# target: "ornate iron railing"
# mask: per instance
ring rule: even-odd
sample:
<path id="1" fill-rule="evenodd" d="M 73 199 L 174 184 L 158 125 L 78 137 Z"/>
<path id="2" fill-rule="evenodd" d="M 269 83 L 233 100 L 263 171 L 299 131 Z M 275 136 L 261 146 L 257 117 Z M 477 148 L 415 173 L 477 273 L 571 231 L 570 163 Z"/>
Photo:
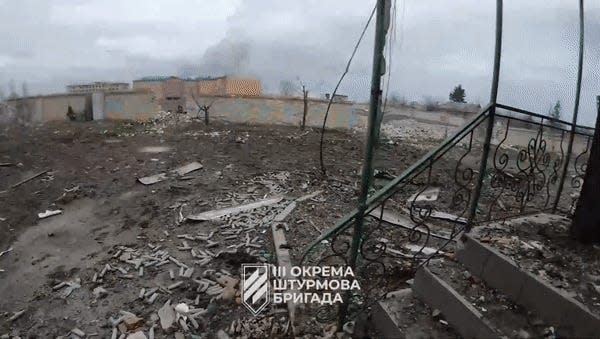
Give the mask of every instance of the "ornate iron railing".
<path id="1" fill-rule="evenodd" d="M 354 316 L 411 278 L 416 269 L 441 256 L 449 255 L 457 235 L 467 228 L 482 222 L 505 219 L 519 215 L 544 211 L 556 211 L 567 213 L 572 209 L 583 177 L 593 129 L 588 127 L 573 126 L 569 123 L 504 105 L 489 105 L 456 133 L 369 197 L 364 212 L 356 210 L 348 214 L 310 245 L 302 257 L 302 264 L 308 266 L 351 266 L 362 289 L 346 295 L 344 304 L 321 306 L 317 312 L 317 320 L 330 321 L 336 318 L 341 322 Z M 489 118 L 494 119 L 485 172 L 479 174 Z M 573 154 L 565 154 L 567 135 L 575 133 Z M 565 174 L 562 166 L 566 157 L 570 157 L 572 165 Z M 481 194 L 476 195 L 475 185 L 483 174 Z M 563 190 L 559 190 L 560 177 L 563 173 L 568 179 Z M 361 234 L 354 234 L 354 225 L 357 221 L 362 223 Z M 352 242 L 358 240 L 357 253 L 352 253 Z M 475 211 L 474 215 L 468 215 L 471 210 Z"/>

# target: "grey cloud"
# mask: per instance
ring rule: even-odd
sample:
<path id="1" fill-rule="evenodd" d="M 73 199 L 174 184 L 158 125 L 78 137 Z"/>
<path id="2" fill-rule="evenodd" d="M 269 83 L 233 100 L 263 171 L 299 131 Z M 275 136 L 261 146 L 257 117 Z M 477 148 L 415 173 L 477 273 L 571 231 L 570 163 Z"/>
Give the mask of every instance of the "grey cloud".
<path id="1" fill-rule="evenodd" d="M 333 89 L 375 1 L 344 1 L 295 1 L 263 0 L 220 2 L 196 1 L 96 1 L 38 0 L 0 1 L 0 27 L 7 37 L 0 40 L 0 84 L 27 81 L 32 92 L 44 93 L 63 90 L 65 85 L 74 81 L 112 80 L 127 81 L 140 76 L 156 74 L 172 74 L 187 76 L 226 74 L 259 77 L 267 91 L 277 92 L 281 80 L 300 80 L 307 84 L 312 95 L 320 95 Z M 460 82 L 467 91 L 467 100 L 485 104 L 489 96 L 493 56 L 494 2 L 472 0 L 398 1 L 396 36 L 392 61 L 390 91 L 416 101 L 428 95 L 445 101 L 452 87 Z M 500 101 L 543 113 L 558 98 L 563 102 L 563 115 L 568 119 L 572 111 L 576 71 L 578 25 L 576 2 L 534 0 L 530 1 L 505 1 L 505 22 L 500 91 Z M 597 68 L 600 57 L 600 4 L 587 1 L 586 6 L 586 45 L 580 121 L 591 124 L 595 115 L 595 97 L 600 91 L 600 75 Z M 368 98 L 374 30 L 371 25 L 340 91 L 358 100 Z"/>

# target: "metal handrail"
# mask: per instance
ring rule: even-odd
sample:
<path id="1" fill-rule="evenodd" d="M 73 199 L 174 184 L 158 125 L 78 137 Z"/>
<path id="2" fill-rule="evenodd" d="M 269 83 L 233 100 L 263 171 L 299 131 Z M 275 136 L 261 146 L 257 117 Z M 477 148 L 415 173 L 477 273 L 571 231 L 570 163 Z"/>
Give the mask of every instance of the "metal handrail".
<path id="1" fill-rule="evenodd" d="M 379 190 L 369 197 L 366 202 L 366 208 L 363 215 L 367 215 L 380 205 L 384 201 L 396 193 L 399 186 L 425 166 L 434 162 L 441 157 L 468 134 L 481 124 L 488 116 L 490 111 L 495 108 L 501 108 L 552 122 L 571 126 L 571 123 L 521 109 L 502 104 L 497 104 L 489 103 L 481 109 L 480 113 L 475 116 L 465 125 L 437 147 L 426 154 Z M 360 213 L 358 209 L 355 209 L 345 215 L 333 226 L 311 243 L 304 252 L 301 261 L 304 262 L 308 253 L 309 253 L 324 240 L 347 229 L 352 226 L 351 221 Z M 529 121 L 516 117 L 496 113 L 495 116 L 527 122 L 534 124 L 547 126 L 542 123 Z M 586 133 L 578 133 L 577 129 L 591 130 L 593 135 L 594 128 L 586 126 L 576 125 L 574 130 L 576 134 L 580 134 L 589 135 Z M 560 130 L 569 131 L 556 126 L 548 126 Z"/>
<path id="2" fill-rule="evenodd" d="M 476 128 L 486 117 L 493 105 L 489 104 L 482 108 L 481 112 L 473 118 L 462 128 L 437 147 L 429 152 L 403 172 L 367 199 L 366 203 L 367 207 L 364 213 L 366 215 L 376 208 L 380 203 L 394 194 L 397 186 L 412 175 L 423 166 L 438 159 L 442 156 L 453 146 L 465 136 Z M 332 227 L 320 236 L 304 251 L 301 262 L 304 262 L 307 254 L 316 246 L 324 240 L 332 235 L 340 232 L 351 226 L 350 221 L 355 218 L 359 212 L 358 208 L 354 210 L 343 217 Z"/>
<path id="3" fill-rule="evenodd" d="M 572 122 L 569 122 L 562 120 L 543 115 L 529 111 L 513 107 L 508 105 L 497 103 L 495 106 L 499 108 L 515 112 L 542 119 L 547 120 L 551 122 L 563 124 L 569 126 L 573 126 Z M 594 130 L 594 127 L 588 126 L 579 125 L 575 125 L 576 128 L 581 129 Z"/>

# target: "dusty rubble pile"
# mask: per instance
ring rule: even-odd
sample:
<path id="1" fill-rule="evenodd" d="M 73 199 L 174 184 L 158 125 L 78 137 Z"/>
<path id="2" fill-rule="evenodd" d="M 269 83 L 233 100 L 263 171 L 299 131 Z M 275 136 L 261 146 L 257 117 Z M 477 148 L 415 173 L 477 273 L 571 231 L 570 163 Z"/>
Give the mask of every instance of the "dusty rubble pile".
<path id="1" fill-rule="evenodd" d="M 423 124 L 411 119 L 406 119 L 399 121 L 395 124 L 394 122 L 382 124 L 381 129 L 382 134 L 388 138 L 393 139 L 421 140 L 425 139 L 440 140 L 446 138 L 454 129 L 453 127 L 437 126 L 430 125 L 432 126 L 423 127 Z"/>
<path id="2" fill-rule="evenodd" d="M 149 130 L 150 131 L 156 134 L 164 134 L 166 128 L 189 123 L 193 120 L 193 117 L 187 113 L 178 113 L 172 112 L 160 111 L 153 120 L 145 123 Z"/>

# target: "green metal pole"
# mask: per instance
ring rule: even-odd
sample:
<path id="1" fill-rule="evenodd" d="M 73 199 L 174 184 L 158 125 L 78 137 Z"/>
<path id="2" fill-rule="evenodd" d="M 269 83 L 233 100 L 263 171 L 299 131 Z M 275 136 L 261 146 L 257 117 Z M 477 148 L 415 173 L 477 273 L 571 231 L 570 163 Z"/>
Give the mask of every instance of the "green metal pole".
<path id="1" fill-rule="evenodd" d="M 497 101 L 499 77 L 501 59 L 502 39 L 503 0 L 496 0 L 496 16 L 495 39 L 495 49 L 493 75 L 490 99 L 491 107 L 487 119 L 487 123 L 486 132 L 479 171 L 479 175 L 470 204 L 466 231 L 470 231 L 476 215 L 477 208 L 483 185 L 485 174 L 487 167 L 487 160 L 490 152 L 491 140 L 495 119 L 495 105 Z"/>
<path id="2" fill-rule="evenodd" d="M 581 86 L 583 61 L 584 45 L 584 11 L 583 0 L 579 0 L 579 55 L 578 64 L 577 83 L 574 107 L 572 121 L 571 129 L 567 151 L 567 153 L 563 167 L 562 175 L 560 179 L 553 207 L 553 212 L 556 212 L 559 203 L 568 169 L 569 164 L 572 151 L 577 121 L 579 106 Z"/>
<path id="3" fill-rule="evenodd" d="M 374 148 L 378 134 L 377 127 L 377 123 L 381 108 L 381 79 L 384 69 L 384 55 L 383 53 L 389 21 L 385 19 L 386 15 L 386 9 L 390 8 L 385 4 L 391 0 L 377 0 L 375 41 L 374 46 L 369 113 L 365 156 L 362 171 L 361 191 L 358 201 L 358 212 L 356 216 L 352 242 L 350 256 L 348 264 L 355 271 L 358 253 L 363 231 L 364 214 L 367 207 L 366 203 L 373 173 L 373 163 Z M 342 329 L 344 323 L 347 315 L 350 293 L 345 293 L 344 302 L 340 305 L 338 321 L 338 329 Z"/>

